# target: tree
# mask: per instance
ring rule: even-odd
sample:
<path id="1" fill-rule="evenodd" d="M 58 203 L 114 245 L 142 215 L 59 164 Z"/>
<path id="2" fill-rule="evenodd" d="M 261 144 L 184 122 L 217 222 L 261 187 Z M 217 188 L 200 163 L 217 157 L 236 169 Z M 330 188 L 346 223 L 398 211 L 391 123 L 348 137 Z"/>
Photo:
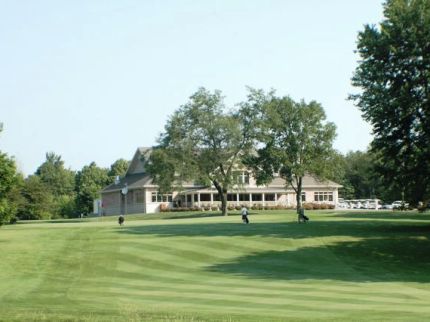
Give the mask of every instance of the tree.
<path id="1" fill-rule="evenodd" d="M 379 193 L 380 184 L 379 180 L 379 176 L 375 171 L 375 160 L 371 153 L 359 151 L 349 151 L 344 158 L 344 176 L 343 185 L 351 186 L 351 193 L 346 199 L 363 199 L 381 197 Z"/>
<path id="2" fill-rule="evenodd" d="M 19 175 L 16 170 L 16 165 L 14 159 L 9 157 L 8 155 L 0 151 L 0 226 L 11 221 L 15 217 L 16 209 L 16 204 L 12 198 L 15 193 L 15 189 L 19 180 Z M 3 123 L 0 122 L 0 133 L 3 129 Z"/>
<path id="3" fill-rule="evenodd" d="M 287 97 L 277 98 L 270 92 L 266 97 L 266 101 L 261 108 L 261 124 L 260 141 L 262 147 L 257 150 L 257 154 L 247 158 L 246 164 L 253 169 L 258 184 L 265 184 L 273 180 L 275 174 L 279 174 L 286 182 L 286 188 L 291 186 L 296 193 L 297 212 L 299 212 L 302 202 L 301 198 L 303 177 L 307 174 L 311 174 L 320 178 L 326 178 L 331 175 L 332 163 L 334 152 L 332 144 L 336 134 L 336 129 L 334 124 L 330 122 L 325 122 L 326 116 L 322 106 L 314 100 L 307 105 L 303 100 L 298 103 Z"/>
<path id="4" fill-rule="evenodd" d="M 226 112 L 222 96 L 220 90 L 212 93 L 201 87 L 196 93 L 191 96 L 189 102 L 182 106 L 174 113 L 165 126 L 165 132 L 161 135 L 159 147 L 153 151 L 147 169 L 152 176 L 155 183 L 159 185 L 161 191 L 168 192 L 175 185 L 179 188 L 183 182 L 192 180 L 207 186 L 213 185 L 218 192 L 221 202 L 222 215 L 227 215 L 227 193 L 234 183 L 233 171 L 240 166 L 241 157 L 251 151 L 254 135 L 254 115 L 252 111 L 253 105 L 258 97 L 251 91 L 247 102 L 241 104 L 238 110 Z"/>
<path id="5" fill-rule="evenodd" d="M 430 127 L 430 0 L 387 0 L 384 5 L 384 18 L 379 27 L 367 25 L 358 36 L 357 51 L 361 59 L 352 79 L 353 85 L 361 89 L 361 93 L 349 96 L 362 112 L 364 119 L 370 123 L 373 129 L 374 138 L 370 148 L 379 158 L 379 171 L 387 181 L 415 203 L 430 198 Z"/>
<path id="6" fill-rule="evenodd" d="M 50 191 L 46 184 L 41 180 L 39 176 L 35 175 L 30 175 L 32 176 L 27 177 L 22 188 L 21 193 L 24 201 L 18 210 L 18 214 L 17 214 L 20 219 L 52 219 L 52 210 L 54 202 L 53 195 Z"/>
<path id="7" fill-rule="evenodd" d="M 110 166 L 110 170 L 109 170 L 108 175 L 111 179 L 113 181 L 117 175 L 121 177 L 125 175 L 128 169 L 130 162 L 124 159 L 118 159 Z"/>
<path id="8" fill-rule="evenodd" d="M 46 161 L 39 166 L 35 174 L 40 177 L 41 181 L 45 183 L 48 188 L 54 196 L 71 195 L 73 194 L 74 188 L 75 173 L 72 171 L 64 167 L 64 162 L 59 155 L 49 151 L 46 155 Z"/>
<path id="9" fill-rule="evenodd" d="M 52 218 L 71 217 L 76 213 L 75 204 L 76 195 L 75 190 L 75 172 L 65 168 L 64 163 L 60 156 L 52 152 L 48 152 L 46 155 L 46 159 L 38 168 L 35 173 L 40 179 L 45 186 L 48 192 L 52 194 L 52 200 L 51 207 L 48 212 L 49 212 Z"/>
<path id="10" fill-rule="evenodd" d="M 1 152 L 0 153 L 0 226 L 5 223 L 9 222 L 14 218 L 16 211 L 16 204 L 10 200 L 11 193 L 17 185 L 18 175 L 16 169 L 15 161 L 6 154 Z"/>
<path id="11" fill-rule="evenodd" d="M 110 182 L 108 174 L 108 170 L 103 168 L 98 167 L 94 161 L 91 164 L 82 168 L 82 170 L 77 173 L 76 178 L 77 206 L 77 210 L 81 213 L 91 213 L 93 206 L 93 201 L 98 198 L 101 189 L 105 186 Z"/>

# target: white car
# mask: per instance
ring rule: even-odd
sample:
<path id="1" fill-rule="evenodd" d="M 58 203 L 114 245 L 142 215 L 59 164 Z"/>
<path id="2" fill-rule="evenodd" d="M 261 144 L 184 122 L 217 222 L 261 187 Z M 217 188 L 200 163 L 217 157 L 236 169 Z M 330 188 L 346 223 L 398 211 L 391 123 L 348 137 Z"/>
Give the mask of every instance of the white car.
<path id="1" fill-rule="evenodd" d="M 409 203 L 404 202 L 400 201 L 394 201 L 392 204 L 392 208 L 395 209 L 403 207 L 402 206 L 403 204 L 405 208 L 408 208 L 409 207 Z"/>

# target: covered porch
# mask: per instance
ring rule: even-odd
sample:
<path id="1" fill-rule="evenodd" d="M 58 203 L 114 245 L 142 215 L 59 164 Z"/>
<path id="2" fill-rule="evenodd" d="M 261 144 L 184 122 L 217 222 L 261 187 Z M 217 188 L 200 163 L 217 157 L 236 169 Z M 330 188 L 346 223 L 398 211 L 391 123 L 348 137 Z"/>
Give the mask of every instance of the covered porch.
<path id="1" fill-rule="evenodd" d="M 249 206 L 256 205 L 260 205 L 264 207 L 269 206 L 278 206 L 276 205 L 290 206 L 294 204 L 290 201 L 294 195 L 290 192 L 286 191 L 273 191 L 269 190 L 261 192 L 262 188 L 255 191 L 239 191 L 229 192 L 227 195 L 227 206 L 237 206 L 244 205 Z M 176 205 L 180 207 L 195 207 L 218 206 L 222 205 L 220 196 L 216 190 L 188 190 L 178 194 Z"/>

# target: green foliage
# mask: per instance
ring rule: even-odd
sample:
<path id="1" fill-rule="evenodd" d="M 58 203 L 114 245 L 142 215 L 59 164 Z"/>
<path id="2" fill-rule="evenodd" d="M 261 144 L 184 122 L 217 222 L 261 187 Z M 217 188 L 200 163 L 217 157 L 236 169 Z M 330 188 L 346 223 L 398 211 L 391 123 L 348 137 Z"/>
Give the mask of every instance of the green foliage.
<path id="1" fill-rule="evenodd" d="M 70 218 L 77 217 L 78 213 L 76 203 L 76 195 L 74 194 L 72 195 L 64 195 L 58 196 L 55 200 L 55 209 L 54 216 L 57 218 L 63 217 L 64 218 Z"/>
<path id="2" fill-rule="evenodd" d="M 322 106 L 314 101 L 307 104 L 303 101 L 295 102 L 289 97 L 276 97 L 270 92 L 261 106 L 260 114 L 262 130 L 259 137 L 262 147 L 257 150 L 257 155 L 250 155 L 244 162 L 253 169 L 258 184 L 266 184 L 273 180 L 275 174 L 279 174 L 282 178 L 286 180 L 287 186 L 291 186 L 297 193 L 297 210 L 301 207 L 302 178 L 308 173 L 322 178 L 326 178 L 333 174 L 333 161 L 335 153 L 332 146 L 336 133 L 335 125 L 330 122 L 325 122 L 326 117 Z"/>
<path id="3" fill-rule="evenodd" d="M 77 173 L 76 178 L 76 187 L 77 197 L 76 201 L 77 205 L 77 211 L 80 213 L 91 213 L 93 208 L 93 201 L 99 197 L 100 190 L 110 182 L 110 179 L 108 175 L 108 170 L 103 168 L 98 167 L 93 161 L 91 164 L 82 168 L 82 170 Z"/>
<path id="4" fill-rule="evenodd" d="M 18 175 L 16 169 L 15 161 L 6 154 L 1 152 L 0 153 L 0 226 L 5 223 L 7 223 L 14 218 L 16 211 L 16 203 L 12 202 L 10 199 L 11 194 L 13 193 L 18 181 Z"/>
<path id="5" fill-rule="evenodd" d="M 406 198 L 414 202 L 430 198 L 430 119 L 430 0 L 388 0 L 384 5 L 384 18 L 379 27 L 367 25 L 358 37 L 357 51 L 361 59 L 353 77 L 353 85 L 361 89 L 360 94 L 350 96 L 362 112 L 364 117 L 373 127 L 374 138 L 372 144 L 372 151 L 378 155 L 378 170 L 391 188 L 405 193 Z"/>
<path id="6" fill-rule="evenodd" d="M 124 159 L 117 159 L 110 167 L 110 171 L 109 169 L 108 175 L 112 181 L 114 180 L 116 176 L 118 176 L 123 177 L 126 173 L 129 166 L 130 162 Z"/>
<path id="7" fill-rule="evenodd" d="M 73 194 L 74 188 L 75 173 L 71 170 L 65 169 L 63 160 L 61 160 L 61 156 L 57 155 L 51 151 L 46 154 L 46 161 L 37 169 L 35 174 L 40 177 L 41 181 L 45 183 L 50 192 L 55 196 L 69 195 L 69 196 Z"/>
<path id="8" fill-rule="evenodd" d="M 54 198 L 52 194 L 47 186 L 47 184 L 42 181 L 39 176 L 35 175 L 30 175 L 24 182 L 21 192 L 24 202 L 20 205 L 17 216 L 21 219 L 50 219 L 52 216 L 52 209 L 54 205 Z"/>
<path id="9" fill-rule="evenodd" d="M 161 190 L 167 191 L 178 185 L 188 181 L 198 182 L 204 185 L 214 185 L 221 197 L 223 214 L 227 214 L 226 201 L 226 195 L 232 184 L 232 173 L 235 167 L 240 166 L 240 157 L 251 151 L 255 128 L 254 123 L 255 116 L 251 112 L 253 99 L 251 94 L 247 102 L 241 104 L 238 110 L 226 112 L 222 96 L 220 90 L 212 93 L 201 87 L 196 93 L 191 96 L 189 102 L 178 109 L 171 117 L 165 127 L 165 132 L 161 135 L 159 148 L 152 153 L 147 169 L 152 176 L 155 183 L 159 185 Z"/>

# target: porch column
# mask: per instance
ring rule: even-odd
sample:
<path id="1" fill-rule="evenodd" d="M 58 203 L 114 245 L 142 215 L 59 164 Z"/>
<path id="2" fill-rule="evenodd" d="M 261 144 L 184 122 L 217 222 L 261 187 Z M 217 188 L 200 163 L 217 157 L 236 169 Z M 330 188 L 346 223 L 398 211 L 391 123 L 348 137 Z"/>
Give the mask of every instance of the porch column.
<path id="1" fill-rule="evenodd" d="M 236 193 L 236 205 L 239 205 L 239 193 Z"/>
<path id="2" fill-rule="evenodd" d="M 265 193 L 262 193 L 262 204 L 264 208 L 265 205 Z"/>
<path id="3" fill-rule="evenodd" d="M 278 196 L 276 192 L 275 194 L 275 205 L 279 204 L 278 203 Z"/>
<path id="4" fill-rule="evenodd" d="M 201 205 L 200 196 L 200 192 L 198 192 L 197 196 L 198 194 L 198 207 L 202 206 Z"/>
<path id="5" fill-rule="evenodd" d="M 252 193 L 249 193 L 249 205 L 252 206 Z"/>
<path id="6" fill-rule="evenodd" d="M 213 194 L 211 191 L 210 196 L 210 202 L 212 206 L 213 204 Z"/>

